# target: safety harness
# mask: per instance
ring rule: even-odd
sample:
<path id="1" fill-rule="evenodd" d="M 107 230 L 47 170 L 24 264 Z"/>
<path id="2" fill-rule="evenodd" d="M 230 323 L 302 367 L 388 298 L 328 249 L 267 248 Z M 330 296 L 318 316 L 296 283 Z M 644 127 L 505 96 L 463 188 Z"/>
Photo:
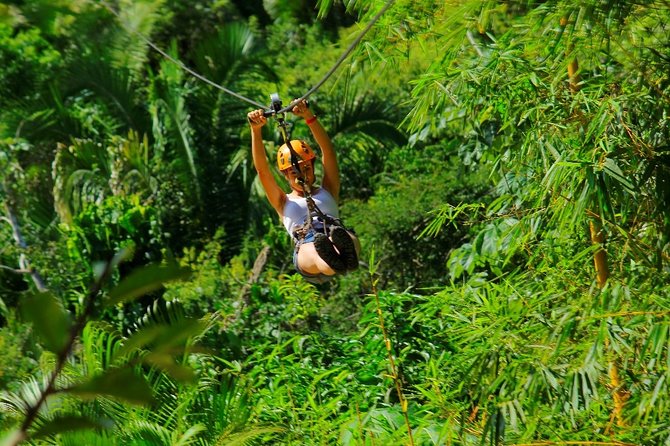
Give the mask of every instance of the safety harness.
<path id="1" fill-rule="evenodd" d="M 324 234 L 329 235 L 330 231 L 329 226 L 336 226 L 344 227 L 340 220 L 322 212 L 312 197 L 311 192 L 311 188 L 305 180 L 305 176 L 299 164 L 302 160 L 292 146 L 287 129 L 288 125 L 285 119 L 285 113 L 282 109 L 282 104 L 278 94 L 274 92 L 271 96 L 271 110 L 264 114 L 268 116 L 273 115 L 275 118 L 282 138 L 290 153 L 290 159 L 293 171 L 296 175 L 298 184 L 301 186 L 304 198 L 305 197 L 309 215 L 306 224 L 301 228 L 306 234 L 310 229 L 317 230 L 312 223 L 314 219 L 322 222 Z"/>

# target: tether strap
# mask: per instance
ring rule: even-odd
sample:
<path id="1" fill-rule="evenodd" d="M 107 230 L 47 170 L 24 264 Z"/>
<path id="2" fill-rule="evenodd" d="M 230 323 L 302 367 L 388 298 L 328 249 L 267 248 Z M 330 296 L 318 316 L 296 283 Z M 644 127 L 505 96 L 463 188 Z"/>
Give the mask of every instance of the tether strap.
<path id="1" fill-rule="evenodd" d="M 310 187 L 306 184 L 304 176 L 299 164 L 302 159 L 293 148 L 286 128 L 287 124 L 284 118 L 284 112 L 281 111 L 281 101 L 276 93 L 270 96 L 272 99 L 271 108 L 275 110 L 275 114 L 283 141 L 290 151 L 291 165 L 297 177 L 298 182 L 302 189 L 308 209 L 308 216 L 305 229 L 314 229 L 312 222 L 313 218 L 320 219 L 324 224 L 324 233 L 328 235 L 328 226 L 336 223 L 341 224 L 338 220 L 322 212 L 311 195 Z"/>
<path id="2" fill-rule="evenodd" d="M 311 192 L 309 186 L 307 186 L 302 178 L 298 179 L 303 190 L 303 194 L 305 197 L 309 213 L 307 225 L 308 228 L 313 228 L 312 221 L 315 218 L 320 219 L 324 224 L 324 233 L 328 236 L 328 226 L 335 224 L 342 226 L 339 220 L 324 213 L 320 209 L 311 195 Z"/>

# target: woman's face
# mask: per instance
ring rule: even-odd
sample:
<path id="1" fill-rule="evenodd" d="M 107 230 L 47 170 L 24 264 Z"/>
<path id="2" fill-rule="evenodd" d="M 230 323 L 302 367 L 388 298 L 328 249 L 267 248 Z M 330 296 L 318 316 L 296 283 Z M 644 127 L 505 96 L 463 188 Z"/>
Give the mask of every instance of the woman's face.
<path id="1" fill-rule="evenodd" d="M 298 180 L 301 176 L 305 178 L 305 183 L 309 186 L 313 185 L 315 181 L 314 166 L 314 160 L 311 160 L 307 162 L 300 162 L 299 166 L 303 174 L 299 174 L 294 171 L 296 170 L 292 168 L 284 170 L 283 172 L 292 189 L 298 191 L 302 192 L 302 186 Z"/>

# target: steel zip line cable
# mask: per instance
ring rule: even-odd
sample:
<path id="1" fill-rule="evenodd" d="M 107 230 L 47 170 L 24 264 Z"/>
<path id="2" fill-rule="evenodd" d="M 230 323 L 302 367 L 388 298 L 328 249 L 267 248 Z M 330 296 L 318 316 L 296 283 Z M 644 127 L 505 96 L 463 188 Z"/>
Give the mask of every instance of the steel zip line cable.
<path id="1" fill-rule="evenodd" d="M 194 71 L 181 62 L 169 55 L 140 32 L 135 30 L 129 30 L 137 35 L 148 45 L 164 57 L 198 79 L 234 97 L 257 107 L 265 109 L 266 106 L 226 88 L 225 87 L 214 82 Z M 99 2 L 120 21 L 121 15 L 106 2 L 102 0 Z"/>
<path id="2" fill-rule="evenodd" d="M 364 29 L 358 36 L 349 46 L 327 73 L 323 77 L 320 81 L 316 84 L 305 94 L 277 112 L 278 113 L 282 113 L 292 109 L 293 106 L 300 101 L 306 99 L 323 85 L 349 55 L 357 45 L 358 45 L 365 35 L 385 12 L 391 7 L 395 0 L 389 0 L 379 12 L 375 15 Z"/>
<path id="3" fill-rule="evenodd" d="M 391 6 L 396 0 L 389 0 L 384 6 L 371 20 L 368 24 L 323 77 L 309 91 L 299 98 L 293 101 L 287 106 L 273 113 L 278 114 L 291 110 L 295 104 L 302 100 L 306 99 L 320 88 L 332 75 L 360 42 L 367 33 L 379 19 Z M 198 79 L 240 100 L 265 110 L 269 110 L 267 106 L 260 103 L 235 92 L 223 86 L 212 81 L 193 70 L 180 61 L 172 57 L 139 31 L 132 29 L 130 31 L 137 35 L 149 46 L 164 57 L 182 69 Z M 120 21 L 121 15 L 104 0 L 100 0 L 100 4 L 115 16 Z"/>

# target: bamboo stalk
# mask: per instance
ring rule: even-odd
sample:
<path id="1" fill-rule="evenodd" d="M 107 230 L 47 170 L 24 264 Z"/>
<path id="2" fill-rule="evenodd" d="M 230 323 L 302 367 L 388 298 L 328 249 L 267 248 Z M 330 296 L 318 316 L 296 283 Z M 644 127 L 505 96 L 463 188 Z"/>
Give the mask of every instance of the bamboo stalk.
<path id="1" fill-rule="evenodd" d="M 571 91 L 575 93 L 579 91 L 579 78 L 578 74 L 579 66 L 578 61 L 575 56 L 569 63 L 567 68 L 568 70 L 569 83 Z"/>
<path id="2" fill-rule="evenodd" d="M 623 418 L 623 411 L 625 404 L 629 397 L 629 392 L 626 391 L 624 384 L 621 380 L 619 374 L 619 368 L 615 362 L 610 362 L 608 373 L 610 380 L 610 384 L 612 387 L 612 394 L 614 402 L 613 416 L 616 421 L 617 426 L 622 427 L 626 425 L 626 424 Z"/>
<path id="3" fill-rule="evenodd" d="M 598 245 L 598 249 L 594 254 L 594 262 L 596 273 L 598 286 L 602 289 L 605 285 L 609 276 L 609 271 L 607 257 L 607 253 L 603 246 L 605 239 L 601 224 L 598 220 L 592 219 L 589 223 L 591 241 L 594 245 Z"/>
<path id="4" fill-rule="evenodd" d="M 411 446 L 415 445 L 411 426 L 408 414 L 408 402 L 402 390 L 402 386 L 392 349 L 392 345 L 385 324 L 378 292 L 376 286 L 376 280 L 373 276 L 372 281 L 372 293 L 375 298 L 376 305 L 379 322 L 387 352 L 391 374 L 393 380 L 405 422 L 408 434 L 409 444 Z"/>
<path id="5" fill-rule="evenodd" d="M 597 283 L 599 288 L 603 289 L 607 282 L 609 275 L 609 270 L 607 258 L 607 252 L 605 248 L 605 236 L 600 218 L 595 216 L 591 215 L 589 222 L 589 227 L 591 243 L 598 246 L 593 258 L 596 274 Z M 623 383 L 620 378 L 619 369 L 616 359 L 609 361 L 608 373 L 609 379 L 609 388 L 611 389 L 614 406 L 612 413 L 612 419 L 616 420 L 617 426 L 625 426 L 625 422 L 623 418 L 623 410 L 629 395 L 625 388 Z M 576 56 L 571 55 L 571 49 L 569 46 L 565 56 L 571 58 L 567 67 L 569 87 L 572 94 L 576 94 L 580 89 L 579 64 Z M 569 24 L 569 17 L 565 16 L 560 19 L 560 25 L 563 29 Z M 608 349 L 609 344 L 607 341 L 604 349 Z M 588 210 L 586 214 L 594 214 Z"/>

